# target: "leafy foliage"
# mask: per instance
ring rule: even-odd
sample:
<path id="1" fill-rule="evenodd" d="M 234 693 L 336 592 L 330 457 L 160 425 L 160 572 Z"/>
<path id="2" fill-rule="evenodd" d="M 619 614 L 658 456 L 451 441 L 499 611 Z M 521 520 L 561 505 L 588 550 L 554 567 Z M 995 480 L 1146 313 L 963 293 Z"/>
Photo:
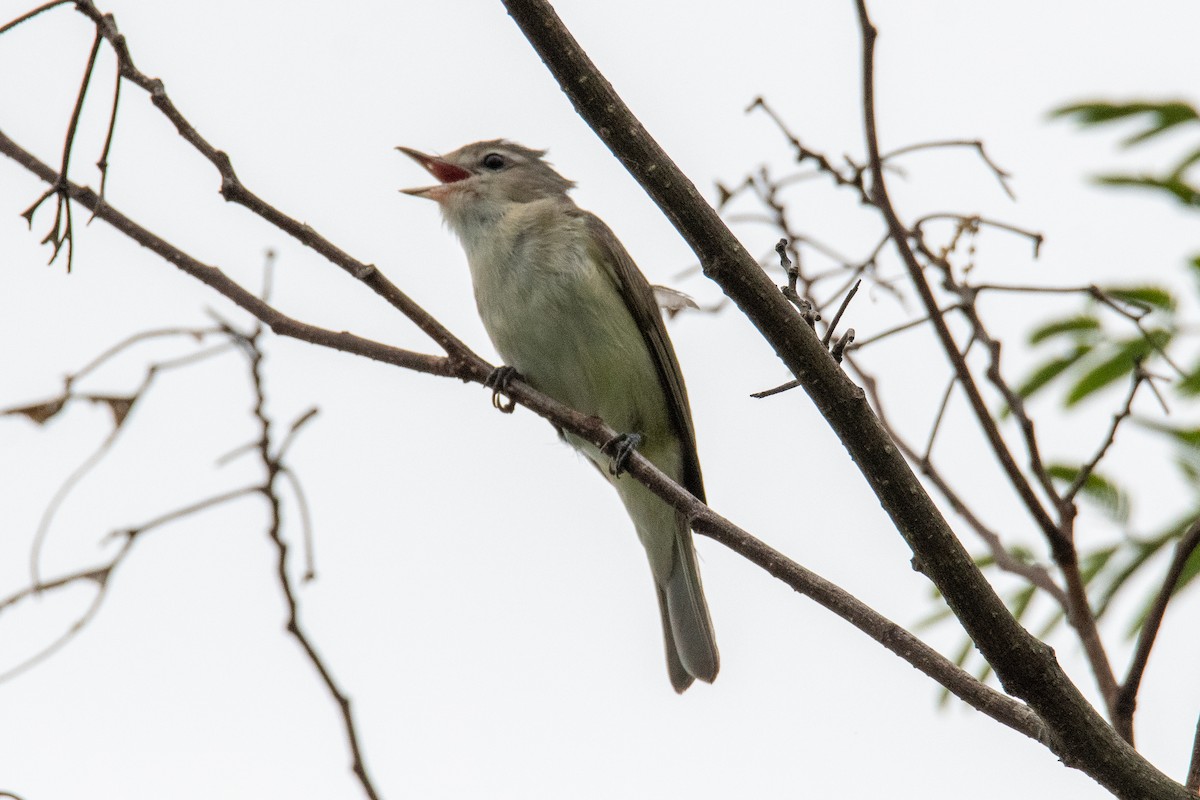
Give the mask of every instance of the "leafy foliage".
<path id="1" fill-rule="evenodd" d="M 1131 148 L 1190 124 L 1200 124 L 1200 114 L 1194 106 L 1182 101 L 1113 103 L 1101 100 L 1064 106 L 1052 112 L 1053 117 L 1068 117 L 1085 127 L 1095 127 L 1121 121 L 1138 122 L 1142 128 L 1122 141 L 1122 146 Z M 1200 207 L 1200 187 L 1187 181 L 1187 174 L 1200 160 L 1200 146 L 1192 146 L 1175 164 L 1173 168 L 1161 175 L 1110 174 L 1098 176 L 1096 180 L 1104 185 L 1147 189 L 1165 194 L 1186 206 Z"/>
<path id="2" fill-rule="evenodd" d="M 1030 346 L 1047 353 L 1019 384 L 1017 391 L 1023 399 L 1057 390 L 1066 411 L 1101 398 L 1109 386 L 1124 385 L 1145 374 L 1170 375 L 1172 392 L 1185 407 L 1200 394 L 1200 355 L 1189 363 L 1178 352 L 1184 339 L 1197 329 L 1178 290 L 1146 283 L 1089 288 L 1082 307 L 1038 324 L 1028 335 Z M 1174 464 L 1193 493 L 1180 498 L 1178 515 L 1156 530 L 1139 533 L 1129 528 L 1134 497 L 1113 477 L 1075 464 L 1055 463 L 1046 470 L 1062 491 L 1077 485 L 1078 496 L 1098 510 L 1124 533 L 1115 540 L 1090 543 L 1080 537 L 1079 570 L 1095 617 L 1101 620 L 1139 575 L 1153 571 L 1152 587 L 1126 625 L 1127 636 L 1138 635 L 1162 580 L 1157 566 L 1200 514 L 1200 427 L 1136 419 L 1139 429 L 1168 439 L 1175 452 Z M 1172 132 L 1200 132 L 1200 111 L 1184 101 L 1115 103 L 1094 101 L 1063 106 L 1052 113 L 1052 117 L 1072 119 L 1085 128 L 1124 123 L 1135 127 L 1121 144 L 1129 149 Z M 1191 174 L 1200 162 L 1200 142 L 1195 142 L 1163 172 L 1151 175 L 1107 174 L 1095 179 L 1103 186 L 1143 188 L 1192 210 L 1200 209 L 1200 190 Z M 1028 626 L 1040 592 L 1027 584 L 1007 593 L 1006 602 L 1016 617 Z M 1066 620 L 1060 605 L 1043 603 L 1039 638 L 1050 634 Z M 1200 549 L 1192 554 L 1173 590 L 1177 593 L 1196 583 L 1200 572 Z M 958 666 L 976 665 L 980 679 L 988 673 L 968 641 L 955 655 Z M 1200 296 L 1200 253 L 1189 258 L 1187 268 Z M 976 559 L 981 567 L 995 566 L 995 560 L 989 556 Z M 1022 551 L 1018 558 L 1033 564 L 1036 556 Z M 933 613 L 924 622 L 931 625 L 943 618 Z"/>
<path id="3" fill-rule="evenodd" d="M 1064 404 L 1068 407 L 1074 406 L 1124 378 L 1131 379 L 1139 365 L 1165 354 L 1179 332 L 1176 310 L 1177 300 L 1168 289 L 1150 285 L 1099 288 L 1103 301 L 1092 298 L 1084 311 L 1045 322 L 1029 334 L 1029 342 L 1036 346 L 1066 342 L 1067 349 L 1044 360 L 1019 384 L 1017 392 L 1026 399 L 1041 391 L 1060 378 L 1068 379 L 1069 384 L 1064 395 Z M 1117 326 L 1100 315 L 1105 308 L 1114 310 L 1133 325 L 1116 320 Z"/>

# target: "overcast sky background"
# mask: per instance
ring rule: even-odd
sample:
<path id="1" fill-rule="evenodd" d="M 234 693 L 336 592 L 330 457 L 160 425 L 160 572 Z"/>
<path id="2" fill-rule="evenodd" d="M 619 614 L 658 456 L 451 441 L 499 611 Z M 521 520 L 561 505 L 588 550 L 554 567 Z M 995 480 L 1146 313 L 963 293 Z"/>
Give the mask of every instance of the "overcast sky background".
<path id="1" fill-rule="evenodd" d="M 697 543 L 723 661 L 718 682 L 675 696 L 666 677 L 652 587 L 636 538 L 613 492 L 533 414 L 497 415 L 481 389 L 272 338 L 265 370 L 272 414 L 283 426 L 315 404 L 322 411 L 294 446 L 292 462 L 311 498 L 319 579 L 301 590 L 303 621 L 355 705 L 368 767 L 385 798 L 835 797 L 1010 798 L 1016 793 L 1088 799 L 1109 795 L 1036 744 L 959 705 L 937 708 L 938 686 L 842 622 L 708 540 Z M 249 188 L 387 275 L 488 359 L 495 357 L 476 315 L 463 255 L 431 204 L 396 192 L 428 180 L 394 145 L 444 152 L 470 141 L 501 136 L 549 150 L 561 173 L 579 182 L 576 200 L 608 221 L 649 277 L 714 302 L 720 295 L 699 276 L 679 278 L 695 261 L 668 223 L 578 117 L 498 2 L 149 2 L 108 1 L 142 71 L 163 79 L 175 104 L 232 162 Z M 63 651 L 0 688 L 0 787 L 26 799 L 359 797 L 336 709 L 287 635 L 261 503 L 248 499 L 148 535 L 114 578 L 100 616 Z M 1047 3 L 876 2 L 879 133 L 885 150 L 930 139 L 979 138 L 1014 177 L 1015 204 L 968 152 L 913 155 L 892 190 L 908 220 L 930 211 L 978 212 L 1046 233 L 1042 259 L 1032 262 L 1027 241 L 987 232 L 979 238 L 978 274 L 1010 282 L 1060 284 L 1142 279 L 1184 285 L 1183 259 L 1196 248 L 1195 223 L 1156 199 L 1097 190 L 1085 178 L 1116 164 L 1163 164 L 1168 145 L 1122 158 L 1111 136 L 1046 121 L 1049 109 L 1081 98 L 1197 98 L 1194 46 L 1200 7 L 1192 3 Z M 857 31 L 852 2 L 613 3 L 560 2 L 562 18 L 652 133 L 707 196 L 765 163 L 786 171 L 790 149 L 765 117 L 742 109 L 764 94 L 813 149 L 862 157 Z M 800 392 L 758 402 L 747 396 L 788 376 L 743 317 L 685 315 L 669 327 L 689 384 L 709 498 L 716 510 L 908 627 L 931 610 L 930 589 L 844 451 Z M 0 165 L 0 408 L 52 397 L 64 376 L 128 334 L 150 327 L 208 324 L 207 309 L 245 321 L 224 299 L 99 223 L 79 227 L 72 275 L 39 244 L 53 213 L 47 205 L 29 233 L 19 215 L 45 188 L 8 160 Z M 355 281 L 217 195 L 218 177 L 136 88 L 126 84 L 111 162 L 109 202 L 196 257 L 257 288 L 265 249 L 278 251 L 274 304 L 299 319 L 434 353 L 417 330 Z M 255 437 L 244 363 L 233 353 L 160 378 L 109 457 L 60 510 L 41 560 L 46 576 L 83 568 L 112 552 L 107 533 L 256 478 L 250 460 L 217 467 L 214 460 Z M 54 165 L 93 33 L 79 13 L 60 8 L 0 38 L 0 130 Z M 41 429 L 20 418 L 0 418 L 0 596 L 26 584 L 31 533 L 58 484 L 109 432 L 105 409 L 78 407 Z M 1140 748 L 1168 774 L 1183 779 L 1200 702 L 1200 640 L 1184 630 L 1200 604 L 1191 596 L 1172 607 L 1146 677 L 1137 719 Z M 921 333 L 866 355 L 890 379 L 893 415 L 919 440 L 933 416 L 947 370 Z M 1035 546 L 1038 540 L 967 423 L 952 415 L 940 450 L 994 527 Z M 870 252 L 878 228 L 852 196 L 812 181 L 791 193 L 802 229 L 856 258 Z M 62 632 L 91 598 L 82 587 L 0 615 L 0 670 Z M 1129 437 L 1113 448 L 1112 468 L 1149 494 L 1134 511 L 1146 531 L 1178 511 L 1182 488 L 1149 460 L 1164 454 Z M 1104 431 L 1116 394 L 1065 423 L 1050 398 L 1034 406 L 1052 458 L 1083 460 Z M 114 61 L 104 49 L 76 144 L 74 179 L 96 186 Z M 98 393 L 129 391 L 152 361 L 191 351 L 183 341 L 135 350 L 78 388 Z M 864 337 L 906 313 L 883 292 L 863 292 L 848 318 Z M 1068 306 L 1023 301 L 992 307 L 1000 331 L 1016 333 Z M 1081 688 L 1096 696 L 1073 639 L 1053 641 Z M 764 225 L 735 228 L 752 253 L 769 253 L 777 235 Z M 944 627 L 926 635 L 948 653 L 959 635 Z M 20 15 L 31 3 L 0 0 L 0 21 Z M 1033 361 L 1013 340 L 1010 377 Z M 1111 625 L 1119 671 L 1129 650 Z M 288 538 L 298 541 L 295 506 L 287 507 Z"/>

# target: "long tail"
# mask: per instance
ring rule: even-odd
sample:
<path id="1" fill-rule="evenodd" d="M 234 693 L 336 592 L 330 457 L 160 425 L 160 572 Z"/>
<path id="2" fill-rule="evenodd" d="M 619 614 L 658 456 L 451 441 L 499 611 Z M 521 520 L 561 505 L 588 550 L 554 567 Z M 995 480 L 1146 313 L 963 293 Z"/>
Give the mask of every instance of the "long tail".
<path id="1" fill-rule="evenodd" d="M 677 515 L 671 570 L 665 581 L 656 581 L 657 594 L 661 611 L 669 676 L 675 691 L 682 693 L 696 679 L 711 683 L 719 672 L 719 655 L 698 569 L 691 532 L 683 515 Z"/>

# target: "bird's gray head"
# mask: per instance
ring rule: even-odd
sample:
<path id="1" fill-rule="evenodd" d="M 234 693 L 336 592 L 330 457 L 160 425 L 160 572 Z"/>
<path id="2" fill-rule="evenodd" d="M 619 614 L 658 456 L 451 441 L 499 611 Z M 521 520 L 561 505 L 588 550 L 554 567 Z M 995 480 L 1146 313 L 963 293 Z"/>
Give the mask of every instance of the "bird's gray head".
<path id="1" fill-rule="evenodd" d="M 420 164 L 441 183 L 434 186 L 400 190 L 408 194 L 432 199 L 439 203 L 447 219 L 453 225 L 464 217 L 493 216 L 503 215 L 505 206 L 516 203 L 521 204 L 552 197 L 566 197 L 566 192 L 575 185 L 557 173 L 544 159 L 545 151 L 532 149 L 501 139 L 471 143 L 441 157 L 428 155 L 405 147 L 396 148 Z"/>

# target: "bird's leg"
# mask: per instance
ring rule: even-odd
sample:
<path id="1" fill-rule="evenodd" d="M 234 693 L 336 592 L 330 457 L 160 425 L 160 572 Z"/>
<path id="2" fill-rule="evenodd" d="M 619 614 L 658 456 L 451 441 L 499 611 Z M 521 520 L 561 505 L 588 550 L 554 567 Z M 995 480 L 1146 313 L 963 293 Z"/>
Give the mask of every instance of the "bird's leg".
<path id="1" fill-rule="evenodd" d="M 642 444 L 644 437 L 638 433 L 621 433 L 604 444 L 601 451 L 612 456 L 613 461 L 609 471 L 614 477 L 618 477 L 624 472 L 626 464 L 631 454 Z"/>
<path id="2" fill-rule="evenodd" d="M 492 403 L 495 408 L 503 413 L 512 414 L 517 403 L 512 398 L 500 399 L 513 379 L 523 379 L 520 374 L 514 367 L 503 365 L 493 370 L 484 383 L 485 387 L 493 389 Z"/>

